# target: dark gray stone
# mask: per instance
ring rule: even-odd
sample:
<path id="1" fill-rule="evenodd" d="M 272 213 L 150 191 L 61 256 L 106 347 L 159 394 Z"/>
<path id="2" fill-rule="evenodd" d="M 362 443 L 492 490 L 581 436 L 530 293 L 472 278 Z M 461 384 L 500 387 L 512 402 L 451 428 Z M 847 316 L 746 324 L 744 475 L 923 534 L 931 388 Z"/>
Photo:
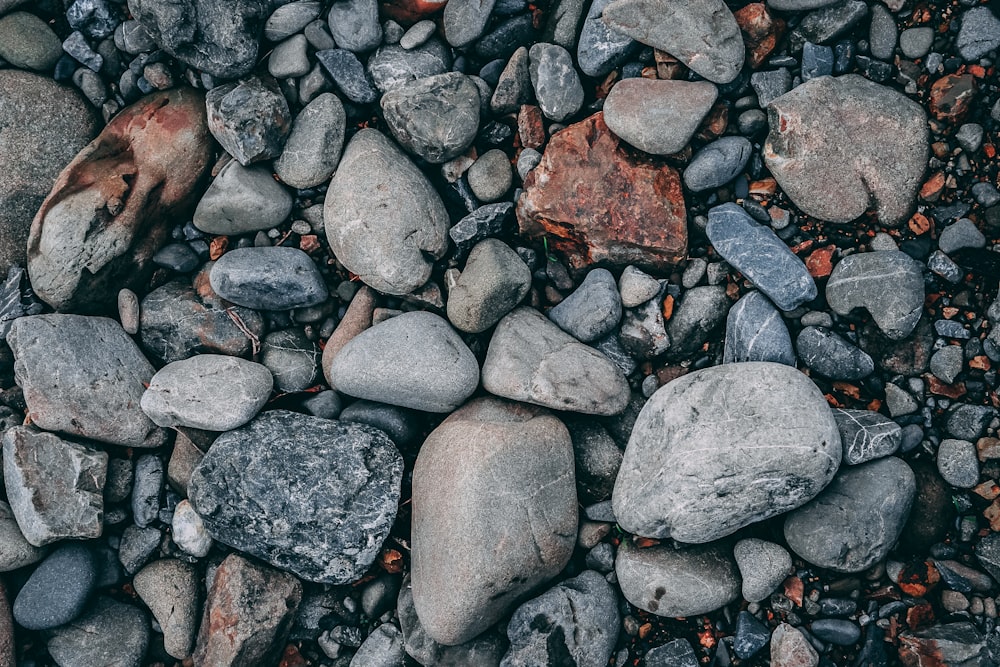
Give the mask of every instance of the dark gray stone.
<path id="1" fill-rule="evenodd" d="M 321 353 L 317 345 L 306 336 L 302 329 L 294 328 L 270 333 L 263 339 L 261 362 L 273 377 L 274 387 L 278 392 L 289 393 L 302 392 L 314 386 L 318 371 L 318 363 Z"/>
<path id="2" fill-rule="evenodd" d="M 361 62 L 355 54 L 344 49 L 328 49 L 315 52 L 316 57 L 322 67 L 328 74 L 342 94 L 349 100 L 358 104 L 370 104 L 378 99 L 378 92 Z"/>
<path id="3" fill-rule="evenodd" d="M 457 0 L 453 3 L 449 0 L 443 13 L 443 24 L 445 36 L 449 44 L 454 47 L 463 47 L 478 39 L 484 32 L 495 4 L 495 0 Z"/>
<path id="4" fill-rule="evenodd" d="M 18 593 L 13 605 L 13 615 L 18 624 L 30 630 L 41 630 L 54 628 L 72 621 L 81 614 L 94 587 L 97 575 L 94 559 L 88 548 L 80 542 L 69 542 L 55 550 L 38 566 Z"/>
<path id="5" fill-rule="evenodd" d="M 731 303 L 726 294 L 725 288 L 721 286 L 699 286 L 686 291 L 681 300 L 675 307 L 675 312 L 667 324 L 666 330 L 670 341 L 668 356 L 675 359 L 685 358 L 698 351 L 713 331 L 724 323 Z"/>
<path id="6" fill-rule="evenodd" d="M 263 310 L 288 310 L 316 305 L 328 299 L 328 291 L 324 281 L 315 264 L 306 253 L 296 248 L 280 247 L 238 248 L 223 255 L 212 267 L 209 275 L 212 288 L 222 298 L 244 307 Z"/>
<path id="7" fill-rule="evenodd" d="M 522 104 L 526 104 L 531 101 L 533 93 L 530 76 L 528 52 L 526 47 L 520 46 L 511 56 L 501 73 L 490 100 L 490 108 L 496 115 L 517 112 Z"/>
<path id="8" fill-rule="evenodd" d="M 786 68 L 778 68 L 780 69 L 755 72 L 750 76 L 750 83 L 757 96 L 759 105 L 763 110 L 775 99 L 788 92 L 792 87 L 792 76 L 790 70 Z"/>
<path id="9" fill-rule="evenodd" d="M 903 430 L 898 424 L 877 412 L 851 409 L 834 409 L 833 412 L 840 434 L 844 452 L 842 462 L 848 465 L 855 465 L 894 454 L 900 448 L 903 438 Z"/>
<path id="10" fill-rule="evenodd" d="M 603 110 L 605 123 L 612 132 L 628 143 L 648 153 L 663 155 L 676 153 L 684 149 L 717 99 L 717 89 L 713 84 L 704 81 L 692 82 L 677 80 L 658 80 L 636 77 L 623 80 L 614 85 L 606 98 Z"/>
<path id="11" fill-rule="evenodd" d="M 729 363 L 751 361 L 765 361 L 794 366 L 796 358 L 789 332 L 779 312 L 769 300 L 760 292 L 754 291 L 743 296 L 729 311 L 727 320 L 723 363 Z"/>
<path id="12" fill-rule="evenodd" d="M 603 11 L 612 0 L 594 0 L 588 9 L 581 28 L 577 48 L 577 59 L 580 69 L 589 77 L 603 77 L 630 58 L 641 46 L 630 37 L 611 28 L 602 19 Z"/>
<path id="13" fill-rule="evenodd" d="M 157 519 L 160 506 L 160 499 L 165 479 L 163 463 L 159 457 L 151 454 L 147 454 L 137 457 L 135 469 L 135 479 L 132 493 L 131 506 L 135 524 L 140 528 L 146 528 Z"/>
<path id="14" fill-rule="evenodd" d="M 420 79 L 448 72 L 451 68 L 452 61 L 449 48 L 441 40 L 432 37 L 421 46 L 407 51 L 398 45 L 383 45 L 369 58 L 366 68 L 371 79 L 380 92 L 385 93 L 403 84 Z"/>
<path id="15" fill-rule="evenodd" d="M 964 353 L 962 347 L 954 345 L 948 345 L 935 352 L 930 361 L 930 369 L 933 374 L 947 384 L 952 384 L 964 368 Z"/>
<path id="16" fill-rule="evenodd" d="M 952 439 L 943 439 L 939 445 L 936 457 L 938 470 L 944 480 L 954 487 L 965 489 L 975 487 L 979 480 L 979 467 L 976 447 L 971 441 Z"/>
<path id="17" fill-rule="evenodd" d="M 986 244 L 986 240 L 973 221 L 967 218 L 962 218 L 943 229 L 939 237 L 938 242 L 940 250 L 949 255 L 958 250 L 968 248 L 983 248 Z"/>
<path id="18" fill-rule="evenodd" d="M 394 137 L 406 150 L 434 164 L 439 164 L 461 155 L 474 140 L 479 126 L 480 101 L 479 90 L 471 78 L 459 72 L 449 72 L 401 84 L 384 94 L 380 103 L 387 124 Z"/>
<path id="19" fill-rule="evenodd" d="M 279 157 L 291 128 L 291 116 L 287 102 L 274 79 L 253 76 L 241 81 L 222 85 L 212 89 L 206 95 L 208 126 L 212 134 L 225 150 L 244 166 L 252 163 Z"/>
<path id="20" fill-rule="evenodd" d="M 648 667 L 698 667 L 699 663 L 690 642 L 685 639 L 676 639 L 651 649 L 644 655 L 644 664 Z"/>
<path id="21" fill-rule="evenodd" d="M 102 67 L 104 63 L 102 56 L 91 49 L 85 36 L 79 31 L 74 31 L 63 41 L 62 46 L 64 52 L 83 65 L 95 72 L 99 71 Z"/>
<path id="22" fill-rule="evenodd" d="M 663 353 L 670 348 L 671 339 L 667 333 L 662 308 L 663 300 L 662 293 L 664 286 L 657 280 L 657 291 L 654 296 L 635 308 L 626 309 L 617 340 L 625 351 L 639 359 L 651 359 Z"/>
<path id="23" fill-rule="evenodd" d="M 155 552 L 159 549 L 162 537 L 159 529 L 151 527 L 141 528 L 133 524 L 126 527 L 121 537 L 118 555 L 119 560 L 127 573 L 134 574 L 144 565 L 148 562 Z"/>
<path id="24" fill-rule="evenodd" d="M 556 122 L 562 122 L 579 111 L 584 101 L 584 91 L 578 75 L 574 67 L 572 56 L 564 47 L 552 44 L 536 43 L 529 49 L 529 74 L 536 98 L 544 116 Z"/>
<path id="25" fill-rule="evenodd" d="M 576 464 L 576 482 L 581 501 L 588 504 L 610 499 L 622 459 L 622 452 L 604 427 L 598 421 L 585 419 L 574 419 L 565 421 L 572 439 Z"/>
<path id="26" fill-rule="evenodd" d="M 995 639 L 986 641 L 975 625 L 969 622 L 956 622 L 954 623 L 940 624 L 915 632 L 911 631 L 903 632 L 899 637 L 899 654 L 901 659 L 916 664 L 924 660 L 924 656 L 933 656 L 939 658 L 942 664 L 960 667 L 970 667 L 992 661 L 994 650 L 988 650 L 988 646 L 993 645 Z"/>
<path id="27" fill-rule="evenodd" d="M 485 239 L 473 248 L 465 267 L 455 284 L 450 288 L 447 306 L 448 319 L 459 330 L 474 333 L 479 333 L 491 327 L 521 302 L 531 288 L 531 271 L 519 256 L 504 243 L 495 239 Z"/>
<path id="28" fill-rule="evenodd" d="M 820 44 L 827 44 L 856 25 L 868 15 L 868 7 L 862 0 L 844 0 L 843 2 L 829 3 L 824 7 L 811 12 L 805 16 L 794 33 L 803 39 Z"/>
<path id="29" fill-rule="evenodd" d="M 221 169 L 200 200 L 193 216 L 193 224 L 200 230 L 209 234 L 236 235 L 273 228 L 286 220 L 292 211 L 293 198 L 287 190 L 274 180 L 270 169 L 262 166 L 244 167 L 236 160 L 232 160 Z"/>
<path id="30" fill-rule="evenodd" d="M 770 638 L 770 629 L 746 610 L 739 612 L 737 618 L 733 644 L 733 652 L 739 658 L 745 660 L 754 656 L 765 646 Z"/>
<path id="31" fill-rule="evenodd" d="M 803 46 L 801 65 L 801 70 L 802 80 L 804 81 L 821 76 L 828 76 L 833 74 L 834 62 L 834 52 L 832 48 L 828 46 L 817 45 L 811 42 L 806 42 Z"/>
<path id="32" fill-rule="evenodd" d="M 934 36 L 934 29 L 929 26 L 922 26 L 906 29 L 900 34 L 899 43 L 900 49 L 905 57 L 913 59 L 921 58 L 929 52 L 933 44 Z"/>
<path id="33" fill-rule="evenodd" d="M 510 201 L 483 205 L 464 217 L 449 229 L 449 235 L 456 248 L 456 255 L 460 259 L 482 240 L 491 236 L 497 236 L 511 231 L 514 226 L 513 205 Z"/>
<path id="34" fill-rule="evenodd" d="M 975 62 L 1000 46 L 1000 20 L 989 6 L 979 6 L 967 10 L 962 14 L 960 27 L 956 41 L 956 46 L 962 58 L 968 62 Z"/>
<path id="35" fill-rule="evenodd" d="M 991 532 L 980 540 L 976 547 L 975 552 L 978 562 L 996 579 L 1000 579 L 1000 533 L 993 533 Z"/>
<path id="36" fill-rule="evenodd" d="M 391 623 L 384 623 L 372 631 L 361 645 L 351 660 L 349 667 L 397 667 L 404 664 L 405 658 L 404 641 L 401 631 Z"/>
<path id="37" fill-rule="evenodd" d="M 339 162 L 344 142 L 346 117 L 343 104 L 333 93 L 322 93 L 307 104 L 297 116 L 281 155 L 274 163 L 275 173 L 287 184 L 298 189 L 314 187 L 326 182 L 333 174 Z"/>
<path id="38" fill-rule="evenodd" d="M 696 153 L 684 171 L 683 178 L 685 185 L 694 192 L 699 192 L 720 187 L 731 181 L 742 172 L 753 152 L 752 144 L 745 137 L 730 136 L 719 139 L 705 146 Z"/>
<path id="39" fill-rule="evenodd" d="M 8 572 L 31 564 L 41 560 L 46 553 L 46 549 L 33 546 L 26 540 L 19 527 L 10 506 L 5 502 L 0 501 L 0 572 Z"/>
<path id="40" fill-rule="evenodd" d="M 378 0 L 337 0 L 329 7 L 328 24 L 331 35 L 339 47 L 354 52 L 366 52 L 380 45 L 382 38 L 382 29 L 379 19 Z"/>
<path id="41" fill-rule="evenodd" d="M 888 61 L 892 60 L 897 42 L 898 36 L 895 19 L 886 7 L 880 4 L 873 4 L 871 10 L 871 18 L 869 36 L 869 46 L 872 56 L 881 60 Z"/>
<path id="42" fill-rule="evenodd" d="M 606 269 L 598 268 L 590 271 L 577 289 L 548 312 L 549 318 L 565 331 L 583 342 L 590 342 L 604 337 L 616 328 L 622 316 L 622 306 L 621 299 L 614 276 Z"/>
<path id="43" fill-rule="evenodd" d="M 928 269 L 948 282 L 955 284 L 961 281 L 964 275 L 964 271 L 950 258 L 939 250 L 932 252 L 928 259 L 927 264 Z M 945 329 L 953 329 L 960 332 L 962 330 L 962 326 L 960 322 L 943 321 L 946 322 Z M 935 327 L 940 330 L 941 328 L 938 324 L 939 321 L 935 323 Z M 951 337 L 956 337 L 946 333 L 940 332 L 944 335 L 948 335 Z M 957 337 L 968 337 L 959 333 Z"/>
<path id="44" fill-rule="evenodd" d="M 117 25 L 121 23 L 121 17 L 116 7 L 103 0 L 77 0 L 68 7 L 66 14 L 67 21 L 72 29 L 81 31 L 93 39 L 102 39 L 113 34 Z"/>
<path id="45" fill-rule="evenodd" d="M 821 327 L 810 326 L 803 329 L 796 338 L 796 348 L 799 358 L 808 368 L 834 380 L 860 380 L 870 375 L 874 370 L 874 361 L 868 354 L 831 330 Z"/>
<path id="46" fill-rule="evenodd" d="M 87 613 L 66 626 L 54 630 L 47 644 L 48 652 L 60 667 L 89 667 L 93 665 L 112 665 L 124 667 L 139 667 L 143 664 L 150 641 L 149 620 L 145 612 L 134 606 L 118 602 L 102 596 L 93 603 Z"/>
<path id="47" fill-rule="evenodd" d="M 865 253 L 857 253 L 844 258 L 835 266 L 826 287 L 826 298 L 829 305 L 837 314 L 847 315 L 855 308 L 865 308 L 881 331 L 891 340 L 899 340 L 909 336 L 916 326 L 922 313 L 924 300 L 924 286 L 922 266 L 903 252 L 892 250 Z M 886 284 L 891 284 L 894 289 L 886 289 Z"/>
<path id="48" fill-rule="evenodd" d="M 340 415 L 340 420 L 344 422 L 354 422 L 368 425 L 383 431 L 400 447 L 412 445 L 421 435 L 418 413 L 401 407 L 365 400 L 359 400 L 344 408 Z"/>

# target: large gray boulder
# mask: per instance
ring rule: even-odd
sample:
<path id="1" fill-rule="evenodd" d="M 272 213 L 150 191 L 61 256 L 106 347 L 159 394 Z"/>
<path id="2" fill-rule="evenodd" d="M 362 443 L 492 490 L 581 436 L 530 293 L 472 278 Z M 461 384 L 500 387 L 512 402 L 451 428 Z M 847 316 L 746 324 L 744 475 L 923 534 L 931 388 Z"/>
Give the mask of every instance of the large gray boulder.
<path id="1" fill-rule="evenodd" d="M 790 366 L 768 362 L 732 363 L 692 372 L 661 387 L 644 406 L 632 430 L 613 493 L 614 512 L 619 523 L 626 531 L 652 538 L 672 538 L 680 542 L 705 543 L 724 537 L 747 525 L 789 511 L 811 500 L 833 479 L 842 459 L 841 443 L 836 422 L 820 390 L 806 376 Z"/>

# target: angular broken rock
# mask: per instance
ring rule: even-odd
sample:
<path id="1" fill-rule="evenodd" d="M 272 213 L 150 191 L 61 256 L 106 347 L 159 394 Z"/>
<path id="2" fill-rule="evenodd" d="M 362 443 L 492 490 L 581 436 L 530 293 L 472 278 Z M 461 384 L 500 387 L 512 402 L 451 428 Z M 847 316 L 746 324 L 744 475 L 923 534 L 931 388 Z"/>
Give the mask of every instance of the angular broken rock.
<path id="1" fill-rule="evenodd" d="M 791 366 L 766 362 L 724 364 L 689 373 L 661 387 L 644 406 L 635 423 L 615 485 L 612 504 L 618 523 L 627 531 L 650 538 L 672 538 L 680 542 L 705 543 L 724 537 L 747 525 L 797 508 L 816 496 L 833 478 L 842 459 L 840 436 L 828 404 L 811 380 Z"/>
<path id="2" fill-rule="evenodd" d="M 346 268 L 360 277 L 362 281 L 381 292 L 394 295 L 408 294 L 426 283 L 430 276 L 433 260 L 443 256 L 448 246 L 449 217 L 441 199 L 426 177 L 393 142 L 375 129 L 362 129 L 349 141 L 327 192 L 324 209 L 326 235 L 335 256 Z"/>
<path id="3" fill-rule="evenodd" d="M 471 78 L 459 72 L 449 72 L 406 83 L 386 93 L 380 102 L 387 125 L 398 142 L 408 151 L 434 164 L 443 163 L 463 153 L 475 138 L 479 126 L 480 100 L 479 89 Z"/>
<path id="4" fill-rule="evenodd" d="M 26 427 L 14 427 L 4 433 L 2 443 L 4 480 L 11 509 L 26 540 L 34 546 L 39 547 L 64 539 L 85 539 L 101 537 L 104 514 L 103 491 L 107 470 L 108 454 L 64 440 L 50 433 L 42 433 Z"/>
<path id="5" fill-rule="evenodd" d="M 707 81 L 691 82 L 679 80 L 661 80 L 636 77 L 620 81 L 609 92 L 603 108 L 604 120 L 610 130 L 626 142 L 648 153 L 660 155 L 667 155 L 679 152 L 686 146 L 702 121 L 715 102 L 718 92 L 714 85 Z"/>
<path id="6" fill-rule="evenodd" d="M 420 450 L 413 472 L 412 567 L 413 601 L 422 626 L 435 641 L 451 646 L 474 638 L 503 617 L 527 594 L 562 571 L 572 554 L 576 538 L 578 517 L 572 444 L 566 427 L 555 417 L 541 408 L 489 398 L 475 400 L 451 415 L 428 436 Z"/>
<path id="7" fill-rule="evenodd" d="M 826 221 L 844 223 L 854 220 L 874 206 L 882 224 L 896 225 L 906 220 L 913 208 L 926 165 L 928 150 L 927 117 L 920 105 L 894 90 L 854 74 L 834 78 L 825 76 L 811 79 L 771 102 L 767 110 L 770 130 L 763 152 L 765 162 L 783 190 L 804 213 Z"/>
<path id="8" fill-rule="evenodd" d="M 826 287 L 826 298 L 830 307 L 839 315 L 848 315 L 854 308 L 865 308 L 881 331 L 890 339 L 897 340 L 907 337 L 915 328 L 923 310 L 925 292 L 922 265 L 908 255 L 898 250 L 884 250 L 872 252 L 852 254 L 842 259 L 834 268 Z"/>
<path id="9" fill-rule="evenodd" d="M 505 398 L 532 403 L 553 409 L 601 415 L 613 415 L 622 412 L 628 403 L 630 392 L 626 379 L 610 359 L 564 332 L 537 310 L 520 306 L 499 322 L 492 337 L 482 371 L 482 385 L 488 392 Z"/>
<path id="10" fill-rule="evenodd" d="M 240 81 L 224 84 L 211 89 L 206 95 L 207 122 L 211 133 L 227 152 L 243 166 L 280 156 L 286 140 L 291 130 L 291 116 L 287 102 L 275 80 L 269 77 L 252 76 Z"/>
<path id="11" fill-rule="evenodd" d="M 137 290 L 144 288 L 154 267 L 151 257 L 168 238 L 170 229 L 190 212 L 200 193 L 198 186 L 208 172 L 212 144 L 205 117 L 204 94 L 192 88 L 178 88 L 145 97 L 116 115 L 95 140 L 82 150 L 64 169 L 33 220 L 27 248 L 29 277 L 37 295 L 57 310 L 92 310 L 114 304 L 119 290 L 124 287 Z"/>
<path id="12" fill-rule="evenodd" d="M 744 42 L 736 19 L 723 0 L 615 0 L 604 9 L 603 20 L 614 29 L 642 43 L 671 54 L 696 73 L 712 82 L 724 84 L 736 79 L 743 66 L 745 57 Z"/>
<path id="13" fill-rule="evenodd" d="M 602 113 L 598 113 L 555 134 L 547 145 L 541 161 L 524 179 L 524 192 L 518 201 L 517 216 L 521 232 L 530 237 L 547 237 L 550 247 L 565 254 L 575 270 L 599 263 L 622 267 L 633 264 L 648 270 L 664 271 L 685 258 L 687 251 L 687 217 L 679 173 L 667 164 L 633 153 L 606 125 Z"/>
<path id="14" fill-rule="evenodd" d="M 970 622 L 956 622 L 937 625 L 917 631 L 902 632 L 899 637 L 899 658 L 905 667 L 933 667 L 937 665 L 944 665 L 960 667 L 980 665 L 989 661 L 986 655 L 992 655 L 992 651 L 987 652 L 987 643 L 980 631 Z"/>
<path id="15" fill-rule="evenodd" d="M 770 652 L 771 664 L 776 667 L 816 667 L 819 663 L 819 656 L 816 650 L 802 632 L 797 628 L 786 623 L 780 623 L 771 636 L 771 647 Z"/>

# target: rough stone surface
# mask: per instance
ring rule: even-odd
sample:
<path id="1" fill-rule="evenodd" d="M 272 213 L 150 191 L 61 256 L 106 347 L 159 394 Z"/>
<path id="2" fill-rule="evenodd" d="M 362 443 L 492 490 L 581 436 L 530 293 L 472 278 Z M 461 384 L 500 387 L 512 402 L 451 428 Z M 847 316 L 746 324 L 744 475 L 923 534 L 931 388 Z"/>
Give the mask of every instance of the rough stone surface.
<path id="1" fill-rule="evenodd" d="M 786 623 L 782 623 L 772 632 L 770 656 L 772 667 L 817 667 L 819 663 L 819 656 L 816 650 L 800 630 Z"/>
<path id="2" fill-rule="evenodd" d="M 475 138 L 479 125 L 480 97 L 478 88 L 470 77 L 458 72 L 449 72 L 402 84 L 383 95 L 380 103 L 387 125 L 395 138 L 406 150 L 434 164 L 446 162 L 463 153 Z"/>
<path id="3" fill-rule="evenodd" d="M 899 449 L 903 439 L 902 429 L 898 424 L 879 413 L 865 410 L 841 409 L 834 409 L 833 412 L 843 444 L 843 464 L 854 465 L 891 455 Z"/>
<path id="4" fill-rule="evenodd" d="M 291 194 L 273 179 L 269 168 L 261 167 L 244 167 L 236 160 L 232 160 L 221 169 L 199 202 L 193 216 L 193 224 L 199 229 L 209 234 L 236 235 L 269 229 L 282 223 L 291 213 L 293 202 Z"/>
<path id="5" fill-rule="evenodd" d="M 734 557 L 740 571 L 742 582 L 742 595 L 748 602 L 759 602 L 769 597 L 786 578 L 792 569 L 792 560 L 788 551 L 776 543 L 754 538 L 739 540 L 734 547 Z"/>
<path id="6" fill-rule="evenodd" d="M 994 10 L 987 6 L 981 6 L 969 9 L 962 14 L 960 27 L 956 41 L 957 48 L 963 59 L 969 62 L 975 62 L 996 48 L 1000 47 L 1000 20 Z"/>
<path id="7" fill-rule="evenodd" d="M 974 666 L 990 660 L 991 651 L 987 652 L 987 642 L 974 624 L 967 622 L 956 622 L 936 625 L 915 632 L 911 631 L 903 632 L 900 636 L 899 657 L 904 665 L 918 667 L 931 667 L 935 664 L 953 665 L 957 667 Z"/>
<path id="8" fill-rule="evenodd" d="M 476 245 L 470 253 L 464 270 L 449 291 L 447 306 L 448 319 L 459 330 L 472 333 L 479 333 L 490 328 L 522 301 L 531 288 L 531 272 L 527 265 L 507 244 L 495 239 L 485 239 Z"/>
<path id="9" fill-rule="evenodd" d="M 12 571 L 38 561 L 45 555 L 46 549 L 35 547 L 26 540 L 19 527 L 10 506 L 5 502 L 0 502 L 0 572 Z"/>
<path id="10" fill-rule="evenodd" d="M 47 644 L 48 652 L 59 667 L 88 667 L 94 665 L 121 665 L 127 667 L 139 667 L 143 663 L 150 640 L 149 620 L 146 614 L 135 606 L 115 601 L 110 598 L 101 596 L 89 605 L 87 613 L 74 621 L 54 631 Z"/>
<path id="11" fill-rule="evenodd" d="M 314 187 L 323 183 L 331 177 L 339 162 L 344 142 L 346 117 L 343 105 L 333 93 L 322 93 L 314 99 L 297 115 L 280 157 L 274 163 L 275 172 L 286 184 L 299 189 Z"/>
<path id="12" fill-rule="evenodd" d="M 874 370 L 874 362 L 869 355 L 839 335 L 824 327 L 808 326 L 801 331 L 796 339 L 796 349 L 800 359 L 809 369 L 834 380 L 860 380 L 870 375 Z"/>
<path id="13" fill-rule="evenodd" d="M 356 52 L 365 52 L 377 47 L 382 40 L 383 33 L 379 19 L 378 4 L 377 0 L 338 0 L 330 6 L 328 22 L 331 34 L 339 47 L 345 49 Z"/>
<path id="14" fill-rule="evenodd" d="M 328 291 L 322 276 L 312 259 L 299 248 L 275 246 L 238 248 L 226 253 L 212 266 L 209 276 L 212 289 L 222 298 L 244 307 L 263 310 L 287 310 L 312 306 L 322 303 L 328 296 Z"/>
<path id="15" fill-rule="evenodd" d="M 743 296 L 729 311 L 727 319 L 723 363 L 755 361 L 776 362 L 794 367 L 796 357 L 788 329 L 779 312 L 769 300 L 760 292 L 753 291 Z"/>
<path id="16" fill-rule="evenodd" d="M 395 667 L 405 664 L 405 656 L 404 641 L 401 631 L 391 623 L 387 622 L 377 627 L 368 635 L 351 660 L 349 667 Z"/>
<path id="17" fill-rule="evenodd" d="M 865 308 L 882 332 L 890 339 L 897 340 L 905 338 L 913 332 L 921 316 L 924 299 L 924 284 L 922 267 L 918 262 L 901 251 L 885 250 L 867 253 L 856 253 L 841 260 L 834 268 L 826 287 L 826 299 L 830 306 L 837 314 L 847 315 L 855 308 Z M 886 290 L 885 284 L 892 284 L 894 289 Z"/>
<path id="18" fill-rule="evenodd" d="M 451 69 L 452 61 L 449 48 L 439 39 L 431 38 L 421 46 L 407 51 L 398 45 L 386 44 L 376 50 L 369 59 L 367 65 L 367 72 L 371 80 L 380 92 L 385 93 L 408 82 L 444 73 Z"/>
<path id="19" fill-rule="evenodd" d="M 786 512 L 812 499 L 832 480 L 842 457 L 840 439 L 832 413 L 818 388 L 805 376 L 789 366 L 761 361 L 712 367 L 690 373 L 661 387 L 643 407 L 632 431 L 614 490 L 613 505 L 618 523 L 629 532 L 652 538 L 671 537 L 681 542 L 704 543 L 721 538 L 746 525 Z"/>
<path id="20" fill-rule="evenodd" d="M 539 106 L 546 117 L 556 122 L 562 122 L 580 110 L 584 101 L 584 91 L 574 66 L 572 57 L 566 49 L 559 45 L 540 43 L 532 45 L 529 51 L 529 72 L 531 81 Z"/>
<path id="21" fill-rule="evenodd" d="M 132 584 L 137 594 L 152 612 L 164 635 L 164 648 L 169 655 L 181 660 L 191 655 L 197 630 L 199 598 L 199 572 L 191 565 L 176 559 L 162 559 L 149 564 L 135 575 Z"/>
<path id="22" fill-rule="evenodd" d="M 661 80 L 638 77 L 620 81 L 611 90 L 607 97 L 603 108 L 604 120 L 611 131 L 626 142 L 648 153 L 660 155 L 667 155 L 679 152 L 686 146 L 717 98 L 717 88 L 709 82 L 691 82 L 679 80 Z"/>
<path id="23" fill-rule="evenodd" d="M 291 117 L 288 105 L 276 81 L 270 78 L 253 76 L 243 80 L 215 87 L 208 92 L 205 98 L 208 126 L 212 134 L 227 152 L 243 165 L 279 157 L 291 128 Z"/>
<path id="24" fill-rule="evenodd" d="M 595 0 L 588 8 L 579 32 L 579 40 L 577 46 L 577 60 L 580 68 L 586 75 L 594 77 L 603 77 L 625 61 L 638 50 L 639 44 L 630 37 L 615 30 L 606 24 L 602 19 L 603 12 L 611 0 Z M 584 3 L 575 4 L 582 13 Z M 567 48 L 571 48 L 570 44 L 562 44 Z M 571 3 L 560 3 L 561 7 Z M 576 38 L 575 30 L 572 38 Z"/>
<path id="25" fill-rule="evenodd" d="M 465 46 L 480 37 L 486 28 L 495 4 L 495 0 L 458 0 L 454 2 L 448 2 L 443 13 L 443 22 L 445 35 L 449 44 L 455 47 Z"/>

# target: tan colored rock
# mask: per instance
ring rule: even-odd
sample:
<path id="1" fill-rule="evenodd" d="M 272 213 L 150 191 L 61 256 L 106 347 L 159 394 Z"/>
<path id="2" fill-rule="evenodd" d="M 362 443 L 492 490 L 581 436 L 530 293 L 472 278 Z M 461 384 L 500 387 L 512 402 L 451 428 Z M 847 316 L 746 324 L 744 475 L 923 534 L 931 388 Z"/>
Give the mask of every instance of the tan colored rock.
<path id="1" fill-rule="evenodd" d="M 351 300 L 343 318 L 324 346 L 321 363 L 325 379 L 330 387 L 335 389 L 330 371 L 334 358 L 347 343 L 363 331 L 371 327 L 373 314 L 376 304 L 377 293 L 371 288 L 367 286 L 362 286 Z"/>

